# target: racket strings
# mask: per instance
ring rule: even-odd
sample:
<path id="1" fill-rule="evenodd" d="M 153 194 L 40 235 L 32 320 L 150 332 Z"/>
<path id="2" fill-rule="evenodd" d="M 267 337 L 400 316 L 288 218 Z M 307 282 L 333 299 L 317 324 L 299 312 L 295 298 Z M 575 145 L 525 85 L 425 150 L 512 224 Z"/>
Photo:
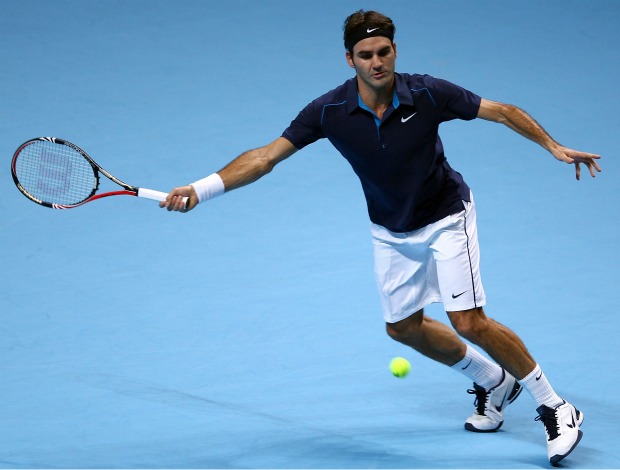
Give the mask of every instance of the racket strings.
<path id="1" fill-rule="evenodd" d="M 83 201 L 93 194 L 97 187 L 98 182 L 96 174 L 89 162 L 77 151 L 67 146 L 46 141 L 39 141 L 25 147 L 20 153 L 19 157 L 16 161 L 15 170 L 17 178 L 25 190 L 37 199 L 46 202 L 63 205 L 75 204 Z"/>

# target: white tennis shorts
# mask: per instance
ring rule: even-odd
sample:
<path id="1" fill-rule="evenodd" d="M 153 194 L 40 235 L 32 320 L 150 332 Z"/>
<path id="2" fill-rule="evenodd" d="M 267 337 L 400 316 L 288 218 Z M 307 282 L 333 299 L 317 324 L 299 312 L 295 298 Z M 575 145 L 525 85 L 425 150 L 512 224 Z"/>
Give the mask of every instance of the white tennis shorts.
<path id="1" fill-rule="evenodd" d="M 485 305 L 486 299 L 479 271 L 479 249 L 477 233 L 475 205 L 472 195 L 471 202 L 464 202 L 465 210 L 412 232 L 396 233 L 376 224 L 371 224 L 371 232 L 373 239 L 376 281 L 380 295 L 384 320 L 390 324 L 404 319 L 430 304 L 442 302 L 446 311 L 458 311 L 467 310 Z"/>

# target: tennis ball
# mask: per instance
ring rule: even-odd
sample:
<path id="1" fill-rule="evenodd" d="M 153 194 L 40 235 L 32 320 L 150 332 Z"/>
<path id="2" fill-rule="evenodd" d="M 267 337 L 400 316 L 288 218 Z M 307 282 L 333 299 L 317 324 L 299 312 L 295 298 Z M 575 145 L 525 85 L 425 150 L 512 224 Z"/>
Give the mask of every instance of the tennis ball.
<path id="1" fill-rule="evenodd" d="M 401 378 L 406 377 L 410 371 L 410 364 L 408 360 L 402 357 L 396 357 L 391 360 L 390 365 L 390 369 L 394 376 Z"/>

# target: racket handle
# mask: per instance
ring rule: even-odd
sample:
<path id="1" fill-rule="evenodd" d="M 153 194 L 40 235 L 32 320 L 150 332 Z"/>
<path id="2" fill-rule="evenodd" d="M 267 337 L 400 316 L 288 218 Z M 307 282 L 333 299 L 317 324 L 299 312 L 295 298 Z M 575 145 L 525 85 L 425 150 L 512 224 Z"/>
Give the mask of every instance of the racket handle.
<path id="1" fill-rule="evenodd" d="M 140 197 L 158 201 L 163 201 L 167 199 L 168 193 L 163 192 L 144 188 L 138 188 L 137 196 Z M 187 204 L 188 198 L 184 196 L 183 200 L 184 204 Z"/>

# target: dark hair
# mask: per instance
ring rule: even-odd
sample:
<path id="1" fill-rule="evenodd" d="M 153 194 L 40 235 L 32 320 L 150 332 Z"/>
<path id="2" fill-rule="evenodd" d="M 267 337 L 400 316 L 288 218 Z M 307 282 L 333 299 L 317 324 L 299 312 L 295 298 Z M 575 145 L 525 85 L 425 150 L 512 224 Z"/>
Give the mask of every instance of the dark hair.
<path id="1" fill-rule="evenodd" d="M 361 40 L 367 37 L 378 36 L 384 36 L 393 41 L 396 28 L 392 20 L 388 17 L 376 11 L 365 11 L 362 9 L 350 15 L 346 19 L 343 26 L 345 47 L 352 55 L 354 45 Z M 367 32 L 373 30 L 370 34 Z"/>

